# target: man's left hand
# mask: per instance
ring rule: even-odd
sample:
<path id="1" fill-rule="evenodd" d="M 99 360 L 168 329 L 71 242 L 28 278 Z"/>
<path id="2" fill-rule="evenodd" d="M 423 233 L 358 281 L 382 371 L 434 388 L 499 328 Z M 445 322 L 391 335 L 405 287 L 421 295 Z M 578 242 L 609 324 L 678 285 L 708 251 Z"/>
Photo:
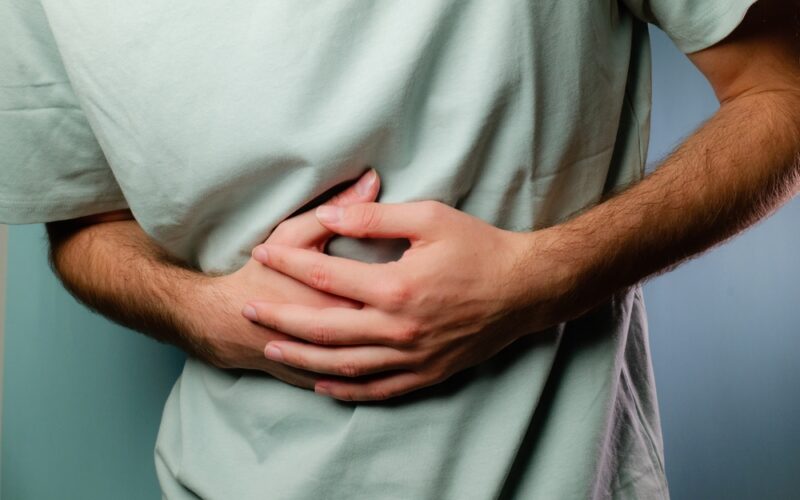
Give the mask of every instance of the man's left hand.
<path id="1" fill-rule="evenodd" d="M 356 238 L 407 238 L 411 245 L 398 261 L 372 264 L 282 245 L 262 244 L 253 249 L 253 257 L 267 266 L 320 290 L 364 303 L 361 309 L 331 307 L 323 308 L 264 302 L 250 302 L 257 314 L 250 319 L 266 327 L 299 338 L 298 342 L 285 340 L 268 342 L 264 352 L 268 358 L 314 372 L 336 376 L 316 383 L 315 391 L 338 399 L 359 401 L 387 399 L 440 382 L 454 374 L 488 359 L 520 337 L 567 319 L 559 312 L 567 276 L 559 266 L 538 263 L 536 249 L 548 245 L 545 231 L 519 233 L 501 229 L 439 202 L 425 201 L 399 204 L 361 203 L 345 207 L 320 206 L 316 212 L 320 222 L 335 233 Z"/>

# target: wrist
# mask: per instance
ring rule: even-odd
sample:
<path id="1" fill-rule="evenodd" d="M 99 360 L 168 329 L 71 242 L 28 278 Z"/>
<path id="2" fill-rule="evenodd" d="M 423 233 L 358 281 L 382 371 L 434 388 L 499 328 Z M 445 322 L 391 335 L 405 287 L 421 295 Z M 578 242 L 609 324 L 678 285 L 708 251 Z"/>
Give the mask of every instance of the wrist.
<path id="1" fill-rule="evenodd" d="M 528 318 L 533 323 L 527 326 L 526 332 L 537 331 L 574 318 L 597 304 L 588 278 L 591 274 L 589 270 L 588 260 L 577 245 L 571 244 L 561 225 L 532 231 L 515 233 L 516 245 L 520 248 L 517 261 L 512 270 L 512 279 L 515 284 L 515 309 L 523 311 L 522 317 Z"/>
<path id="2" fill-rule="evenodd" d="M 178 302 L 174 309 L 175 313 L 176 327 L 184 345 L 180 346 L 190 354 L 220 368 L 227 368 L 226 364 L 219 351 L 219 335 L 225 322 L 223 311 L 229 310 L 227 297 L 222 291 L 225 286 L 225 276 L 217 275 L 209 275 L 193 272 L 185 281 L 182 292 L 175 298 Z"/>

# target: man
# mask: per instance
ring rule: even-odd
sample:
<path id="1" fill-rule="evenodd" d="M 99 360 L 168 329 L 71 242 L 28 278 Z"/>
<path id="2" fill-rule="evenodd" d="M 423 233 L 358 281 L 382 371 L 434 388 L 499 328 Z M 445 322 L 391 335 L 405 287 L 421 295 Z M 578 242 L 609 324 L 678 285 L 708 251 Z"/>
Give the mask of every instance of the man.
<path id="1" fill-rule="evenodd" d="M 227 2 L 224 8 L 198 2 L 60 2 L 5 4 L 16 51 L 3 55 L 4 162 L 0 213 L 7 222 L 49 222 L 53 262 L 66 286 L 87 304 L 117 321 L 182 347 L 191 355 L 165 406 L 156 449 L 157 472 L 166 498 L 406 499 L 519 498 L 667 498 L 668 493 L 640 282 L 748 227 L 798 191 L 800 136 L 800 47 L 795 36 L 797 3 L 771 0 L 628 0 L 623 2 L 421 1 Z M 646 21 L 658 23 L 708 78 L 722 106 L 651 175 L 643 179 L 649 119 L 649 60 Z M 336 185 L 357 178 L 359 183 L 312 211 Z"/>

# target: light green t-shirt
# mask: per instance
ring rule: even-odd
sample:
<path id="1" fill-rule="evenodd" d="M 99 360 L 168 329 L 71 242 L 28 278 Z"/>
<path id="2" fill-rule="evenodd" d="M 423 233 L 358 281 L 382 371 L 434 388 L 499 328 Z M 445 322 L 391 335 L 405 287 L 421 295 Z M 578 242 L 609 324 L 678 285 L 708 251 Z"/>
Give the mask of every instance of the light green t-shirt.
<path id="1" fill-rule="evenodd" d="M 525 230 L 554 224 L 643 176 L 650 110 L 650 59 L 646 21 L 658 23 L 686 53 L 712 45 L 733 30 L 754 0 L 526 0 L 291 0 L 255 1 L 0 0 L 0 222 L 16 223 L 44 222 L 129 207 L 144 230 L 166 249 L 204 271 L 231 272 L 245 263 L 253 246 L 265 239 L 277 223 L 331 188 L 375 166 L 384 182 L 380 202 L 436 199 L 506 229 Z M 641 287 L 621 291 L 585 317 L 523 338 L 498 355 L 435 386 L 386 402 L 344 403 L 284 383 L 263 374 L 220 370 L 190 358 L 166 403 L 155 452 L 157 472 L 166 498 L 335 500 L 668 498 Z M 331 243 L 330 253 L 361 259 L 392 259 L 392 248 L 341 238 Z"/>

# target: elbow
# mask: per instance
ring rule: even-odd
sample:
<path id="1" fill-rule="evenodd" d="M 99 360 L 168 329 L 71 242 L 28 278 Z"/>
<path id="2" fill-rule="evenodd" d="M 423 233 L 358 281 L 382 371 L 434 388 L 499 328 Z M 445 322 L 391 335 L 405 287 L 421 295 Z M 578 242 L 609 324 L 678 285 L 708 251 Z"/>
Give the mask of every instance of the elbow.
<path id="1" fill-rule="evenodd" d="M 78 234 L 84 234 L 90 229 L 101 223 L 128 220 L 135 220 L 132 213 L 128 208 L 104 213 L 94 214 L 78 218 L 59 221 L 47 222 L 45 226 L 49 244 L 48 253 L 48 263 L 55 275 L 69 288 L 68 278 L 69 274 L 68 269 L 71 263 L 69 256 L 73 254 L 85 256 L 88 252 L 68 252 L 68 248 L 72 242 L 76 242 Z"/>
<path id="2" fill-rule="evenodd" d="M 64 260 L 65 249 L 67 241 L 80 230 L 68 221 L 60 221 L 56 222 L 49 222 L 45 224 L 48 241 L 48 250 L 47 254 L 49 267 L 53 272 L 65 285 Z"/>

